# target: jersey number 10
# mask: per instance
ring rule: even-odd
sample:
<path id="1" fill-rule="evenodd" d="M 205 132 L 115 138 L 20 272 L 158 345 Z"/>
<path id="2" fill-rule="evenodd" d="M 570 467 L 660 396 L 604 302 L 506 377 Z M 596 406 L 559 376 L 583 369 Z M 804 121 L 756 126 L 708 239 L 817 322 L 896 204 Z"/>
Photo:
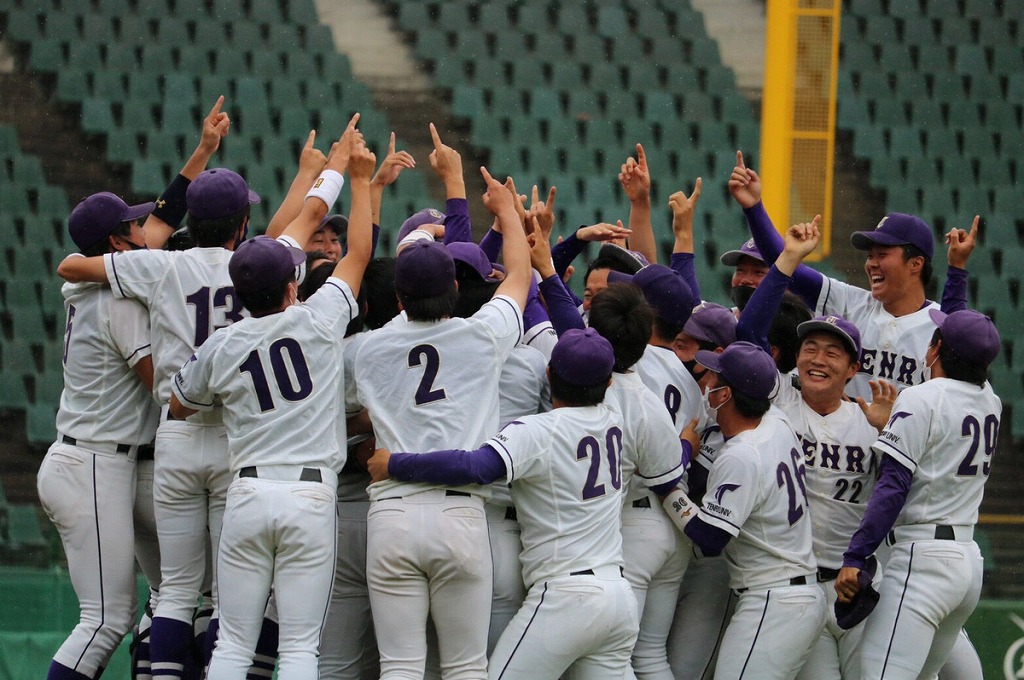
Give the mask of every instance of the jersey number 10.
<path id="1" fill-rule="evenodd" d="M 292 402 L 301 401 L 310 395 L 313 389 L 313 383 L 301 347 L 297 341 L 291 338 L 282 338 L 271 344 L 269 350 L 272 372 L 280 394 L 286 400 Z M 252 350 L 239 368 L 240 373 L 249 373 L 254 387 L 261 412 L 269 411 L 276 408 L 263 362 L 258 350 Z"/>

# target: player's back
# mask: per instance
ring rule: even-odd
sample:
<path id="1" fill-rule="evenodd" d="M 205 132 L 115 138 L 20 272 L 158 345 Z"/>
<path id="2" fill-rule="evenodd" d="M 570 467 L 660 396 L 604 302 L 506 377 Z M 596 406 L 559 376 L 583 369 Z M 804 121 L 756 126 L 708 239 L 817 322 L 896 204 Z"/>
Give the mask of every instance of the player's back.
<path id="1" fill-rule="evenodd" d="M 633 368 L 639 375 L 648 388 L 656 394 L 667 409 L 678 431 L 682 431 L 693 419 L 698 417 L 702 403 L 700 389 L 676 354 L 670 349 L 648 345 L 642 357 Z"/>
<path id="2" fill-rule="evenodd" d="M 540 351 L 528 345 L 521 343 L 516 345 L 508 356 L 502 367 L 499 380 L 499 428 L 516 418 L 549 410 L 551 406 L 550 388 L 546 374 L 547 359 Z"/>
<path id="3" fill-rule="evenodd" d="M 146 250 L 119 254 L 106 259 L 111 288 L 119 296 L 137 298 L 149 307 L 153 334 L 154 378 L 154 393 L 163 404 L 170 398 L 170 380 L 195 349 L 201 346 L 214 331 L 249 316 L 234 290 L 228 271 L 232 251 L 217 246 L 176 252 Z"/>
<path id="4" fill-rule="evenodd" d="M 150 393 L 130 366 L 134 364 L 132 353 L 148 348 L 150 335 L 146 309 L 136 301 L 115 299 L 108 287 L 98 284 L 64 284 L 62 291 L 65 298 L 66 319 L 63 361 L 64 388 L 61 395 L 56 424 L 59 433 L 82 441 L 145 444 L 152 441 L 156 429 L 158 408 Z"/>

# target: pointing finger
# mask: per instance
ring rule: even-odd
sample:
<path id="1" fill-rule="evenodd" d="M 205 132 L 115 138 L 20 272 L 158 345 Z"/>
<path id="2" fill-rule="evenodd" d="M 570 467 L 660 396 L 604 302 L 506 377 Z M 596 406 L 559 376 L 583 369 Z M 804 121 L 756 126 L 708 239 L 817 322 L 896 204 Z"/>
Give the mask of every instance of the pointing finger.
<path id="1" fill-rule="evenodd" d="M 740 167 L 746 169 L 746 168 L 742 152 L 743 151 L 737 150 L 736 154 L 737 164 Z"/>
<path id="2" fill-rule="evenodd" d="M 429 128 L 433 142 L 434 146 L 439 149 L 443 146 L 443 144 L 439 135 L 436 128 L 433 123 L 429 123 Z"/>
<path id="3" fill-rule="evenodd" d="M 346 132 L 350 130 L 354 130 L 360 118 L 360 113 L 356 112 L 352 117 L 348 123 L 346 127 Z"/>
<path id="4" fill-rule="evenodd" d="M 390 155 L 395 153 L 396 143 L 396 136 L 394 131 L 391 131 L 387 154 Z"/>
<path id="5" fill-rule="evenodd" d="M 549 211 L 553 211 L 553 207 L 555 202 L 556 194 L 556 188 L 553 184 L 549 189 L 548 198 L 546 202 L 546 207 Z"/>
<path id="6" fill-rule="evenodd" d="M 303 148 L 306 150 L 313 148 L 315 137 L 315 130 L 310 130 L 307 140 Z"/>
<path id="7" fill-rule="evenodd" d="M 637 161 L 640 166 L 646 167 L 646 156 L 642 144 L 638 143 L 636 146 L 637 156 Z"/>
<path id="8" fill-rule="evenodd" d="M 490 174 L 485 166 L 480 166 L 480 171 L 483 178 L 485 182 L 489 185 L 497 182 Z"/>
<path id="9" fill-rule="evenodd" d="M 702 190 L 702 177 L 697 177 L 695 184 L 694 189 L 690 197 L 691 202 L 694 202 L 698 200 L 701 194 Z"/>
<path id="10" fill-rule="evenodd" d="M 539 192 L 538 187 L 535 183 L 532 187 L 531 196 L 531 205 L 536 205 L 539 200 Z"/>
<path id="11" fill-rule="evenodd" d="M 216 102 L 210 111 L 208 117 L 212 118 L 219 114 L 222 106 L 225 100 L 224 96 L 222 95 L 218 97 Z"/>
<path id="12" fill-rule="evenodd" d="M 979 227 L 980 217 L 979 215 L 975 215 L 972 224 L 971 230 L 969 236 L 970 240 L 975 240 L 977 236 Z"/>

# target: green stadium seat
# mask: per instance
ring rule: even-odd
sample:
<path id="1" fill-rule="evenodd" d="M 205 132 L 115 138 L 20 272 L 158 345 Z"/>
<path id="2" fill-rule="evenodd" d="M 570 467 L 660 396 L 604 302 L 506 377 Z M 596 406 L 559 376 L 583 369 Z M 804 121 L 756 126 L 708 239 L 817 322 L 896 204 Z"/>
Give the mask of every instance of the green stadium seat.
<path id="1" fill-rule="evenodd" d="M 216 74 L 230 77 L 242 77 L 248 75 L 249 71 L 249 67 L 246 61 L 244 53 L 230 50 L 212 51 L 214 58 L 214 71 Z"/>
<path id="2" fill-rule="evenodd" d="M 1000 74 L 1020 73 L 1024 68 L 1024 51 L 1020 45 L 1004 44 L 997 44 L 992 47 L 993 62 L 992 67 L 994 72 Z M 1021 31 L 1020 26 L 1017 31 Z"/>
<path id="3" fill-rule="evenodd" d="M 583 72 L 583 65 L 573 61 L 557 61 L 551 64 L 551 77 L 550 86 L 556 89 L 568 91 L 580 86 L 584 81 Z"/>
<path id="4" fill-rule="evenodd" d="M 584 124 L 584 138 L 586 146 L 593 149 L 598 149 L 607 148 L 612 144 L 617 144 L 619 137 L 616 122 L 608 118 L 597 118 L 588 120 Z"/>
<path id="5" fill-rule="evenodd" d="M 975 178 L 971 162 L 969 159 L 955 153 L 952 155 L 943 159 L 943 164 L 942 183 L 949 187 L 971 184 L 975 184 Z"/>
<path id="6" fill-rule="evenodd" d="M 597 30 L 598 34 L 608 38 L 618 39 L 629 33 L 630 29 L 628 18 L 623 8 L 615 6 L 602 6 L 598 8 L 597 19 Z"/>
<path id="7" fill-rule="evenodd" d="M 64 378 L 63 373 L 58 364 L 57 366 L 36 376 L 35 381 L 35 403 L 39 403 L 51 405 L 55 407 L 59 405 L 60 398 L 64 385 Z"/>
<path id="8" fill-rule="evenodd" d="M 600 112 L 599 98 L 597 93 L 593 90 L 577 89 L 569 92 L 567 107 L 566 112 L 568 116 L 573 118 L 598 116 Z"/>
<path id="9" fill-rule="evenodd" d="M 129 163 L 133 160 L 141 156 L 141 148 L 136 133 L 132 131 L 113 130 L 108 134 L 106 142 L 106 155 L 108 160 L 118 163 Z"/>
<path id="10" fill-rule="evenodd" d="M 965 74 L 983 73 L 988 71 L 988 65 L 984 47 L 976 44 L 959 44 L 953 46 L 955 56 L 954 63 L 954 69 L 956 73 Z"/>
<path id="11" fill-rule="evenodd" d="M 258 23 L 271 24 L 283 22 L 284 18 L 279 3 L 275 0 L 252 0 L 250 3 L 249 17 L 251 21 Z"/>
<path id="12" fill-rule="evenodd" d="M 914 102 L 928 97 L 928 87 L 927 82 L 923 75 L 913 70 L 912 66 L 908 64 L 906 68 L 902 68 L 896 71 L 893 86 L 893 90 L 896 96 L 904 101 Z M 883 55 L 884 53 L 887 46 L 883 46 Z M 884 56 L 883 62 L 887 61 Z"/>
<path id="13" fill-rule="evenodd" d="M 24 308 L 20 306 L 7 309 L 10 315 L 13 333 L 21 337 L 30 338 L 38 343 L 48 337 L 43 317 L 39 309 L 34 307 Z"/>
<path id="14" fill-rule="evenodd" d="M 925 73 L 940 74 L 947 74 L 950 64 L 950 49 L 946 46 L 929 42 L 921 42 L 915 43 L 917 54 L 916 62 L 918 70 Z"/>
<path id="15" fill-rule="evenodd" d="M 886 157 L 873 157 L 870 162 L 869 179 L 871 185 L 881 188 L 887 188 L 902 184 L 904 179 L 903 175 L 901 159 Z"/>
<path id="16" fill-rule="evenodd" d="M 190 73 L 169 73 L 164 76 L 163 88 L 165 101 L 171 99 L 193 106 L 198 104 L 197 98 L 196 81 L 195 76 Z"/>
<path id="17" fill-rule="evenodd" d="M 68 64 L 88 72 L 93 72 L 103 67 L 103 62 L 98 45 L 92 43 L 78 42 L 71 42 L 69 45 L 69 51 Z"/>
<path id="18" fill-rule="evenodd" d="M 860 73 L 858 88 L 858 95 L 870 101 L 887 100 L 892 97 L 892 89 L 890 83 L 890 75 L 874 71 Z"/>
<path id="19" fill-rule="evenodd" d="M 125 73 L 132 73 L 134 79 L 134 72 L 139 69 L 139 64 L 136 53 L 136 48 L 131 45 L 123 43 L 114 43 L 106 45 L 106 51 L 105 66 L 107 70 Z M 151 74 L 144 74 L 155 81 L 156 77 Z"/>
<path id="20" fill-rule="evenodd" d="M 857 73 L 873 72 L 877 67 L 877 61 L 875 55 L 873 46 L 868 43 L 848 43 L 842 46 L 841 67 Z"/>
<path id="21" fill-rule="evenodd" d="M 86 73 L 78 69 L 65 69 L 58 72 L 55 90 L 55 94 L 58 101 L 65 103 L 78 103 L 91 96 Z"/>
<path id="22" fill-rule="evenodd" d="M 947 126 L 952 128 L 965 129 L 980 126 L 982 118 L 978 104 L 967 100 L 957 100 L 949 102 L 947 109 Z"/>
<path id="23" fill-rule="evenodd" d="M 956 0 L 926 0 L 926 11 L 929 16 L 941 18 L 960 14 L 960 9 Z"/>
<path id="24" fill-rule="evenodd" d="M 522 112 L 526 110 L 524 105 L 523 92 L 519 90 L 508 88 L 500 88 L 489 91 L 488 96 L 488 110 L 495 113 L 500 112 Z"/>
<path id="25" fill-rule="evenodd" d="M 29 65 L 31 70 L 50 73 L 59 71 L 64 65 L 64 61 L 62 43 L 55 40 L 39 39 L 33 41 L 30 48 Z"/>
<path id="26" fill-rule="evenodd" d="M 105 99 L 112 102 L 122 102 L 128 97 L 128 91 L 125 85 L 125 80 L 122 73 L 115 71 L 100 70 L 92 73 L 92 96 L 101 99 Z"/>
<path id="27" fill-rule="evenodd" d="M 854 128 L 853 147 L 854 154 L 859 157 L 866 158 L 873 158 L 887 155 L 883 131 L 870 125 L 859 125 Z"/>
<path id="28" fill-rule="evenodd" d="M 150 131 L 146 136 L 146 159 L 163 163 L 177 163 L 181 161 L 182 153 L 180 149 L 180 135 L 178 131 Z"/>
<path id="29" fill-rule="evenodd" d="M 204 107 L 209 106 L 211 107 L 218 97 L 222 95 L 229 99 L 232 95 L 231 81 L 226 76 L 205 74 L 200 77 L 199 86 L 199 100 Z"/>
<path id="30" fill-rule="evenodd" d="M 478 25 L 484 27 L 505 26 L 509 24 L 511 20 L 511 15 L 510 8 L 512 5 L 502 0 L 491 0 L 493 1 L 481 4 L 479 8 Z"/>
<path id="31" fill-rule="evenodd" d="M 147 44 L 142 47 L 141 69 L 145 72 L 150 74 L 161 75 L 175 70 L 174 58 L 170 47 L 161 45 Z"/>
<path id="32" fill-rule="evenodd" d="M 20 147 L 15 127 L 4 125 L 0 125 L 0 158 L 9 158 L 14 157 L 20 154 Z M 0 171 L 0 181 L 2 181 L 2 171 Z"/>
<path id="33" fill-rule="evenodd" d="M 600 92 L 622 89 L 623 85 L 622 70 L 621 66 L 617 63 L 609 62 L 598 62 L 589 65 L 587 81 L 591 89 Z M 574 88 L 567 88 L 571 92 Z"/>
<path id="34" fill-rule="evenodd" d="M 699 81 L 697 71 L 692 65 L 683 63 L 669 63 L 666 67 L 665 88 L 670 91 L 685 94 L 699 89 Z"/>
<path id="35" fill-rule="evenodd" d="M 23 375 L 19 372 L 13 372 L 9 370 L 0 371 L 0 409 L 10 409 L 23 410 L 28 404 L 28 392 Z"/>
<path id="36" fill-rule="evenodd" d="M 293 23 L 303 25 L 320 22 L 313 0 L 290 0 L 286 5 L 288 16 L 288 20 Z"/>
<path id="37" fill-rule="evenodd" d="M 988 245 L 998 246 L 1003 253 L 1004 266 L 1002 272 L 1004 276 L 1009 272 L 1006 263 L 1016 263 L 1012 266 L 1024 261 L 1024 249 L 1019 245 L 1020 239 L 1015 223 L 1016 214 L 996 212 L 984 216 L 981 228 L 982 242 Z M 1014 270 L 1014 274 L 1018 273 Z"/>
<path id="38" fill-rule="evenodd" d="M 554 121 L 542 121 L 514 112 L 504 112 L 498 111 L 492 114 L 483 114 L 489 116 L 503 118 L 507 117 L 508 123 L 508 133 L 507 138 L 509 142 L 521 145 L 527 145 L 535 143 L 542 138 L 542 125 L 551 126 Z M 473 120 L 480 120 L 480 116 Z"/>
<path id="39" fill-rule="evenodd" d="M 487 35 L 476 31 L 465 31 L 460 33 L 455 33 L 455 43 L 452 49 L 453 52 L 459 54 L 462 58 L 469 59 L 477 59 L 490 57 L 491 53 Z"/>
<path id="40" fill-rule="evenodd" d="M 716 63 L 720 63 L 721 59 L 717 42 L 707 37 L 696 37 L 691 40 L 687 51 L 689 60 L 694 63 L 702 63 L 707 64 Z"/>
<path id="41" fill-rule="evenodd" d="M 78 27 L 76 15 L 61 11 L 51 10 L 43 13 L 43 21 L 44 33 L 47 38 L 73 43 L 80 39 L 80 32 Z"/>
<path id="42" fill-rule="evenodd" d="M 82 16 L 82 29 L 81 31 L 82 39 L 88 41 L 99 44 L 107 42 L 115 35 L 114 24 L 110 15 L 93 14 L 89 13 Z"/>
<path id="43" fill-rule="evenodd" d="M 582 176 L 596 173 L 598 168 L 594 149 L 581 146 L 569 146 L 564 149 L 562 156 L 562 171 L 569 173 L 577 174 Z"/>
<path id="44" fill-rule="evenodd" d="M 211 16 L 219 21 L 226 22 L 245 20 L 242 4 L 233 0 L 213 0 L 211 11 Z"/>
<path id="45" fill-rule="evenodd" d="M 635 144 L 640 143 L 653 149 L 654 133 L 654 123 L 638 118 L 622 120 L 622 142 L 623 154 L 622 158 L 612 159 L 611 162 L 618 161 L 614 167 L 615 171 L 611 174 L 617 174 L 619 164 L 624 161 L 626 154 L 635 154 Z"/>
<path id="46" fill-rule="evenodd" d="M 983 16 L 978 21 L 978 35 L 984 38 L 985 42 L 989 44 L 1000 44 L 1005 43 L 1010 44 L 1014 42 L 1013 25 L 1010 21 L 1002 17 L 995 17 Z M 987 4 L 990 0 L 983 0 Z"/>
<path id="47" fill-rule="evenodd" d="M 981 103 L 987 103 L 992 101 L 1001 100 L 1003 97 L 1001 79 L 998 75 L 985 73 L 977 73 L 971 75 L 970 79 L 969 90 L 970 98 L 974 101 Z"/>
<path id="48" fill-rule="evenodd" d="M 571 51 L 573 58 L 577 61 L 583 63 L 595 63 L 607 60 L 605 40 L 597 36 L 590 34 L 570 34 L 572 45 Z"/>
<path id="49" fill-rule="evenodd" d="M 1007 159 L 992 158 L 978 163 L 978 183 L 983 186 L 1011 186 L 1013 183 L 1014 171 L 1014 166 L 1012 162 Z"/>
<path id="50" fill-rule="evenodd" d="M 539 120 L 548 120 L 561 117 L 563 114 L 563 110 L 560 96 L 558 92 L 550 88 L 536 87 L 529 90 L 529 113 L 532 118 Z"/>
<path id="51" fill-rule="evenodd" d="M 558 29 L 565 34 L 570 35 L 580 35 L 588 33 L 593 24 L 592 23 L 583 4 L 567 3 L 558 7 L 557 17 L 555 24 Z"/>
<path id="52" fill-rule="evenodd" d="M 957 186 L 957 208 L 960 213 L 968 214 L 972 216 L 976 214 L 986 215 L 991 209 L 989 190 L 987 187 L 983 187 L 968 185 Z M 970 218 L 965 218 L 963 222 L 969 224 Z"/>
<path id="53" fill-rule="evenodd" d="M 621 90 L 619 91 L 609 91 L 604 94 L 604 115 L 608 118 L 615 120 L 627 120 L 638 116 L 638 108 L 636 96 L 634 94 Z"/>
<path id="54" fill-rule="evenodd" d="M 175 16 L 166 16 L 157 21 L 157 40 L 164 45 L 182 47 L 191 43 L 188 28 L 186 22 L 182 19 Z"/>
<path id="55" fill-rule="evenodd" d="M 7 14 L 7 35 L 12 37 L 19 42 L 34 43 L 45 36 L 39 14 L 34 10 L 26 8 L 15 8 Z"/>
<path id="56" fill-rule="evenodd" d="M 13 182 L 33 186 L 46 185 L 41 162 L 38 156 L 22 155 L 12 159 L 12 171 L 11 176 Z"/>
<path id="57" fill-rule="evenodd" d="M 937 165 L 934 160 L 923 156 L 906 157 L 906 171 L 905 178 L 908 184 L 913 186 L 934 185 L 940 184 L 939 172 Z"/>
<path id="58" fill-rule="evenodd" d="M 681 117 L 685 120 L 696 122 L 715 120 L 716 118 L 713 101 L 709 95 L 702 92 L 691 92 L 683 94 L 683 104 L 681 110 Z"/>
<path id="59" fill-rule="evenodd" d="M 975 42 L 970 19 L 958 16 L 948 16 L 939 18 L 938 24 L 940 41 L 946 45 L 955 46 L 963 44 L 967 44 Z"/>
<path id="60" fill-rule="evenodd" d="M 940 102 L 932 99 L 923 99 L 910 100 L 910 120 L 913 125 L 920 127 L 929 131 L 941 130 L 945 119 Z"/>
<path id="61" fill-rule="evenodd" d="M 511 83 L 514 87 L 523 88 L 527 88 L 543 86 L 546 80 L 543 71 L 541 62 L 530 59 L 520 59 L 522 60 L 512 62 L 511 76 Z"/>
<path id="62" fill-rule="evenodd" d="M 849 12 L 856 16 L 865 17 L 884 14 L 881 4 L 881 0 L 851 0 L 849 7 Z"/>
<path id="63" fill-rule="evenodd" d="M 643 63 L 625 67 L 626 77 L 628 85 L 628 89 L 633 92 L 643 92 L 663 87 L 657 69 L 653 68 L 647 63 Z"/>
<path id="64" fill-rule="evenodd" d="M 103 100 L 90 98 L 82 101 L 82 128 L 85 132 L 99 134 L 103 134 L 115 128 L 110 102 Z"/>
<path id="65" fill-rule="evenodd" d="M 884 14 L 879 14 L 865 17 L 865 27 L 864 38 L 867 42 L 879 45 L 897 41 L 898 35 L 895 18 Z"/>
<path id="66" fill-rule="evenodd" d="M 644 60 L 646 56 L 643 39 L 638 36 L 630 34 L 624 34 L 610 41 L 611 49 L 611 61 L 617 64 L 630 63 L 635 63 Z"/>
<path id="67" fill-rule="evenodd" d="M 1015 187 L 999 187 L 994 189 L 993 194 L 994 194 L 993 207 L 995 212 L 1006 215 L 1017 215 L 1020 211 L 1020 190 Z"/>
<path id="68" fill-rule="evenodd" d="M 135 192 L 145 195 L 157 196 L 167 187 L 167 180 L 164 175 L 162 164 L 157 161 L 136 159 L 132 164 L 132 187 Z"/>
<path id="69" fill-rule="evenodd" d="M 258 51 L 264 43 L 264 28 L 257 24 L 243 21 L 224 24 L 219 23 L 213 24 L 219 35 L 206 37 L 201 43 L 197 38 L 196 44 L 213 49 L 218 49 L 222 47 L 225 34 L 230 30 L 230 42 L 236 49 Z M 292 39 L 297 41 L 297 33 Z"/>
<path id="70" fill-rule="evenodd" d="M 312 128 L 311 118 L 309 112 L 305 107 L 299 106 L 292 106 L 281 110 L 280 120 L 279 135 L 286 138 L 298 140 L 304 142 Z"/>
<path id="71" fill-rule="evenodd" d="M 5 212 L 13 214 L 27 214 L 31 211 L 30 203 L 26 187 L 18 184 L 4 184 L 0 183 L 0 203 L 4 208 Z"/>
<path id="72" fill-rule="evenodd" d="M 506 62 L 496 59 L 482 58 L 461 63 L 472 64 L 473 74 L 471 79 L 473 84 L 483 88 L 503 88 L 509 84 L 505 74 Z M 455 60 L 453 55 L 443 57 L 444 61 Z M 537 86 L 537 82 L 527 86 L 517 86 L 521 88 Z"/>
<path id="73" fill-rule="evenodd" d="M 840 97 L 838 104 L 837 120 L 839 128 L 850 129 L 856 126 L 865 124 L 870 121 L 870 115 L 868 109 L 867 102 L 863 99 L 853 96 L 847 97 Z"/>
<path id="74" fill-rule="evenodd" d="M 653 121 L 676 118 L 678 114 L 676 102 L 672 94 L 664 91 L 655 90 L 649 92 L 643 93 L 641 97 L 644 120 Z"/>
<path id="75" fill-rule="evenodd" d="M 962 153 L 964 157 L 975 159 L 987 159 L 996 155 L 995 146 L 995 141 L 991 131 L 976 125 L 964 128 L 961 132 L 962 140 Z"/>
<path id="76" fill-rule="evenodd" d="M 455 31 L 472 30 L 480 30 L 472 24 L 467 5 L 456 2 L 449 2 L 440 5 L 438 19 L 439 24 Z"/>
<path id="77" fill-rule="evenodd" d="M 548 145 L 537 144 L 524 147 L 519 156 L 524 160 L 523 167 L 528 177 L 538 178 L 544 173 L 553 168 L 558 167 L 558 154 L 556 148 Z M 527 185 L 524 185 L 522 190 L 525 191 Z"/>
<path id="78" fill-rule="evenodd" d="M 194 130 L 198 127 L 197 123 L 198 119 L 195 106 L 191 103 L 174 99 L 166 99 L 161 110 L 161 132 L 180 133 Z"/>
<path id="79" fill-rule="evenodd" d="M 434 25 L 435 21 L 430 15 L 428 6 L 424 3 L 414 2 L 402 2 L 398 4 L 397 22 L 400 29 L 407 31 L 418 31 L 426 27 Z"/>
<path id="80" fill-rule="evenodd" d="M 533 44 L 535 57 L 548 64 L 553 64 L 559 61 L 572 59 L 573 55 L 569 48 L 568 39 L 564 36 L 556 32 L 541 32 L 534 37 Z M 526 51 L 527 44 L 521 36 L 498 33 L 495 40 L 495 55 L 508 60 L 513 60 Z"/>
<path id="81" fill-rule="evenodd" d="M 479 87 L 467 85 L 457 85 L 453 88 L 451 109 L 454 115 L 465 118 L 471 118 L 485 109 L 483 92 Z"/>
<path id="82" fill-rule="evenodd" d="M 906 113 L 906 109 L 902 101 L 895 100 L 891 99 L 878 99 L 873 102 L 873 123 L 880 127 L 894 127 L 905 126 L 909 123 Z"/>

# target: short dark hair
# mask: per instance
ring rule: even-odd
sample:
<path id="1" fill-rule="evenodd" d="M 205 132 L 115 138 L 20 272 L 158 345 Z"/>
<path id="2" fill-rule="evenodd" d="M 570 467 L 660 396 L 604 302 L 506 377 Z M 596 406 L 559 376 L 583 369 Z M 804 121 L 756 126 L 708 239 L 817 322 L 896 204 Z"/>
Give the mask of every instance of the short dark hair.
<path id="1" fill-rule="evenodd" d="M 801 342 L 796 331 L 798 325 L 813 318 L 809 308 L 800 297 L 786 290 L 767 335 L 769 344 L 778 349 L 777 367 L 780 372 L 787 373 L 794 369 Z M 859 361 L 859 357 L 848 351 L 853 362 Z M 848 349 L 844 342 L 843 349 Z"/>
<path id="2" fill-rule="evenodd" d="M 452 316 L 458 302 L 459 292 L 454 283 L 447 291 L 439 295 L 427 297 L 413 297 L 396 288 L 397 296 L 407 314 L 410 321 L 438 321 Z"/>
<path id="3" fill-rule="evenodd" d="M 213 219 L 196 219 L 192 214 L 188 214 L 187 225 L 198 247 L 213 247 L 220 246 L 233 239 L 238 230 L 250 216 L 250 206 L 248 202 L 242 209 L 235 213 L 224 217 Z"/>
<path id="4" fill-rule="evenodd" d="M 303 281 L 299 286 L 298 291 L 298 300 L 305 301 L 317 291 L 333 273 L 335 268 L 335 264 L 329 261 L 312 268 L 309 268 L 308 264 L 311 260 L 311 258 L 307 258 L 307 264 L 306 274 Z M 313 257 L 312 262 L 317 260 Z"/>
<path id="5" fill-rule="evenodd" d="M 80 250 L 83 256 L 90 257 L 103 255 L 112 252 L 108 237 L 111 236 L 126 237 L 130 235 L 132 223 L 127 221 L 120 223 L 109 232 L 109 234 L 88 247 Z"/>
<path id="6" fill-rule="evenodd" d="M 365 270 L 361 289 L 365 291 L 367 310 L 365 316 L 365 326 L 370 329 L 376 329 L 381 327 L 398 315 L 399 311 L 395 288 L 395 257 L 380 257 L 370 261 Z"/>
<path id="7" fill-rule="evenodd" d="M 590 262 L 584 276 L 584 284 L 592 272 L 599 269 L 608 269 L 628 274 L 632 274 L 632 272 L 627 270 L 623 264 L 618 260 L 614 258 L 599 256 Z"/>
<path id="8" fill-rule="evenodd" d="M 930 342 L 930 346 L 940 345 L 938 358 L 942 365 L 942 370 L 948 378 L 965 382 L 982 387 L 988 378 L 988 366 L 968 360 L 960 356 L 945 343 L 938 344 L 942 339 L 941 329 L 936 328 Z"/>
<path id="9" fill-rule="evenodd" d="M 740 392 L 719 373 L 716 387 L 730 387 L 733 401 L 737 410 L 741 416 L 752 419 L 761 417 L 768 411 L 771 406 L 771 401 L 768 399 L 754 399 Z"/>
<path id="10" fill-rule="evenodd" d="M 614 370 L 618 372 L 626 371 L 636 363 L 642 356 L 650 339 L 654 320 L 654 314 L 639 288 L 631 284 L 613 283 L 595 295 L 591 302 L 589 317 L 589 325 L 611 343 L 615 357 Z"/>
<path id="11" fill-rule="evenodd" d="M 556 399 L 568 406 L 582 407 L 595 405 L 603 402 L 608 386 L 608 379 L 597 384 L 588 386 L 578 386 L 567 382 L 557 374 L 556 370 L 549 364 L 549 378 L 552 399 Z"/>
<path id="12" fill-rule="evenodd" d="M 902 244 L 903 261 L 906 262 L 915 257 L 923 257 L 924 263 L 920 273 L 922 285 L 927 286 L 932 279 L 933 269 L 931 259 L 919 248 L 911 244 Z"/>
<path id="13" fill-rule="evenodd" d="M 235 291 L 244 307 L 255 317 L 263 316 L 278 310 L 284 302 L 288 284 L 296 280 L 293 276 L 282 283 L 253 291 Z"/>
<path id="14" fill-rule="evenodd" d="M 456 278 L 458 285 L 458 301 L 451 316 L 467 318 L 474 314 L 492 298 L 501 282 L 484 280 L 476 270 L 466 263 L 455 260 Z"/>
<path id="15" fill-rule="evenodd" d="M 685 324 L 676 323 L 659 316 L 655 315 L 653 321 L 653 333 L 656 338 L 663 342 L 672 342 L 677 335 L 683 330 Z"/>

